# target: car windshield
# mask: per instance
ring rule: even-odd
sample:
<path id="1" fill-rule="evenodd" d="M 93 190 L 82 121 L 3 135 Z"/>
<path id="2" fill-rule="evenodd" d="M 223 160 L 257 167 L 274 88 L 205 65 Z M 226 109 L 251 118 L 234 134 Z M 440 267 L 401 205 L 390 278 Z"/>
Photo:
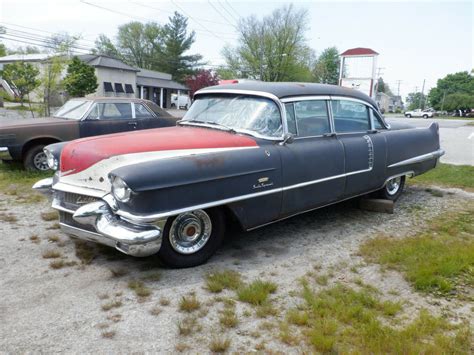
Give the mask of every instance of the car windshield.
<path id="1" fill-rule="evenodd" d="M 221 129 L 226 129 L 250 134 L 255 133 L 258 135 L 269 137 L 281 137 L 282 133 L 282 123 L 280 111 L 276 103 L 270 99 L 252 96 L 242 95 L 207 95 L 198 97 L 180 123 L 184 124 L 203 123 Z"/>
<path id="2" fill-rule="evenodd" d="M 63 105 L 54 115 L 54 117 L 62 118 L 66 119 L 77 120 L 81 119 L 87 111 L 92 103 L 92 101 L 86 100 L 70 100 Z"/>

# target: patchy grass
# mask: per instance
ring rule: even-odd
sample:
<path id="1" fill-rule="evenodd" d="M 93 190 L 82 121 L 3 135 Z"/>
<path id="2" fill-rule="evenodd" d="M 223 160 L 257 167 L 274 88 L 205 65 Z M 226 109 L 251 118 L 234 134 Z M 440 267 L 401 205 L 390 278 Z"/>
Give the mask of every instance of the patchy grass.
<path id="1" fill-rule="evenodd" d="M 83 265 L 87 265 L 91 263 L 93 259 L 97 256 L 97 250 L 96 250 L 94 245 L 90 243 L 82 241 L 75 241 L 75 253 L 76 257 L 80 260 Z"/>
<path id="2" fill-rule="evenodd" d="M 305 303 L 287 313 L 287 321 L 297 326 L 298 333 L 290 332 L 286 327 L 286 342 L 296 341 L 299 335 L 318 352 L 329 353 L 397 353 L 407 354 L 430 353 L 451 353 L 468 352 L 471 342 L 471 335 L 467 324 L 456 326 L 449 324 L 446 320 L 429 315 L 426 311 L 422 311 L 416 319 L 403 327 L 390 325 L 395 314 L 399 313 L 401 307 L 388 301 L 382 302 L 373 291 L 366 289 L 357 291 L 342 285 L 338 284 L 315 294 L 306 284 L 303 288 L 302 296 Z"/>
<path id="3" fill-rule="evenodd" d="M 150 314 L 154 316 L 158 316 L 162 312 L 161 308 L 160 308 L 157 306 L 153 307 L 149 312 Z"/>
<path id="4" fill-rule="evenodd" d="M 54 211 L 42 212 L 41 215 L 42 220 L 47 221 L 52 221 L 57 220 L 59 219 L 59 215 L 57 211 L 53 210 Z"/>
<path id="5" fill-rule="evenodd" d="M 230 346 L 231 342 L 229 338 L 220 338 L 214 337 L 211 341 L 209 345 L 209 349 L 214 353 L 223 353 L 227 351 Z"/>
<path id="6" fill-rule="evenodd" d="M 0 221 L 3 222 L 14 223 L 18 221 L 17 217 L 14 214 L 10 213 L 0 213 Z"/>
<path id="7" fill-rule="evenodd" d="M 188 336 L 194 333 L 199 332 L 202 328 L 199 324 L 196 318 L 197 317 L 190 317 L 188 316 L 178 322 L 178 329 L 179 335 L 186 336 Z"/>
<path id="8" fill-rule="evenodd" d="M 179 306 L 180 311 L 188 312 L 189 313 L 199 309 L 201 307 L 201 303 L 200 302 L 197 298 L 195 294 L 192 294 L 187 296 L 183 296 L 180 301 Z"/>
<path id="9" fill-rule="evenodd" d="M 59 250 L 47 250 L 43 252 L 42 257 L 46 259 L 55 258 L 59 258 L 63 255 L 62 254 Z"/>
<path id="10" fill-rule="evenodd" d="M 29 237 L 30 241 L 31 241 L 36 244 L 40 243 L 41 240 L 40 239 L 38 235 L 32 235 Z"/>
<path id="11" fill-rule="evenodd" d="M 238 272 L 231 270 L 223 270 L 225 271 L 211 273 L 206 276 L 206 288 L 211 292 L 215 293 L 219 293 L 225 289 L 235 290 L 239 288 L 242 284 L 241 276 Z"/>
<path id="12" fill-rule="evenodd" d="M 138 280 L 130 280 L 127 287 L 135 291 L 136 295 L 139 297 L 147 297 L 151 295 L 152 291 L 147 287 L 145 285 L 142 281 Z"/>
<path id="13" fill-rule="evenodd" d="M 166 306 L 170 305 L 170 301 L 169 299 L 165 297 L 161 297 L 159 301 L 160 305 L 162 306 Z"/>
<path id="14" fill-rule="evenodd" d="M 114 299 L 116 300 L 113 300 L 103 304 L 101 307 L 103 311 L 108 311 L 114 308 L 118 308 L 122 306 L 122 301 L 118 299 Z"/>
<path id="15" fill-rule="evenodd" d="M 443 197 L 444 195 L 442 191 L 436 190 L 429 188 L 425 189 L 426 192 L 429 192 L 432 196 L 437 197 Z"/>
<path id="16" fill-rule="evenodd" d="M 146 274 L 141 277 L 141 280 L 146 281 L 155 282 L 160 280 L 162 275 L 161 274 L 160 272 L 151 272 L 147 274 Z"/>
<path id="17" fill-rule="evenodd" d="M 109 271 L 110 271 L 113 278 L 119 278 L 124 276 L 128 274 L 128 270 L 124 268 L 118 267 L 114 268 L 110 268 Z"/>
<path id="18" fill-rule="evenodd" d="M 414 236 L 401 239 L 382 236 L 368 241 L 361 246 L 360 252 L 369 262 L 375 262 L 402 272 L 410 283 L 419 291 L 428 292 L 445 295 L 454 292 L 458 286 L 474 286 L 474 206 L 465 211 L 448 214 L 433 221 L 428 229 Z"/>
<path id="19" fill-rule="evenodd" d="M 268 300 L 257 306 L 256 311 L 256 316 L 260 318 L 265 318 L 269 316 L 277 316 L 279 313 L 278 309 L 270 302 Z"/>
<path id="20" fill-rule="evenodd" d="M 31 203 L 39 202 L 44 200 L 44 197 L 31 189 L 34 183 L 41 179 L 52 176 L 54 172 L 46 172 L 26 171 L 20 163 L 13 163 L 5 164 L 0 161 L 0 191 L 6 191 L 4 193 L 15 197 L 18 202 Z"/>
<path id="21" fill-rule="evenodd" d="M 49 266 L 53 269 L 61 269 L 65 267 L 68 267 L 73 266 L 77 264 L 75 261 L 69 261 L 66 259 L 60 258 L 62 259 L 57 259 L 50 262 Z"/>
<path id="22" fill-rule="evenodd" d="M 411 184 L 424 184 L 435 185 L 447 187 L 454 187 L 468 190 L 469 191 L 474 191 L 474 166 L 462 165 L 455 165 L 439 163 L 436 168 L 426 173 L 409 180 Z"/>
<path id="23" fill-rule="evenodd" d="M 277 286 L 275 283 L 258 279 L 247 285 L 240 287 L 237 291 L 237 295 L 239 300 L 253 305 L 261 305 L 267 301 L 269 294 L 276 292 Z"/>
<path id="24" fill-rule="evenodd" d="M 220 312 L 219 321 L 222 327 L 227 328 L 232 328 L 236 327 L 238 323 L 238 319 L 236 314 L 235 312 L 235 308 L 226 307 L 225 309 Z"/>
<path id="25" fill-rule="evenodd" d="M 50 226 L 45 229 L 49 230 L 56 230 L 60 229 L 60 225 L 59 223 L 55 223 Z"/>
<path id="26" fill-rule="evenodd" d="M 51 236 L 47 236 L 49 237 L 47 238 L 49 242 L 54 243 L 56 243 L 60 241 L 60 237 L 57 235 L 49 235 Z"/>
<path id="27" fill-rule="evenodd" d="M 107 339 L 111 339 L 115 337 L 116 333 L 115 331 L 105 331 L 107 332 L 102 332 L 102 337 Z"/>

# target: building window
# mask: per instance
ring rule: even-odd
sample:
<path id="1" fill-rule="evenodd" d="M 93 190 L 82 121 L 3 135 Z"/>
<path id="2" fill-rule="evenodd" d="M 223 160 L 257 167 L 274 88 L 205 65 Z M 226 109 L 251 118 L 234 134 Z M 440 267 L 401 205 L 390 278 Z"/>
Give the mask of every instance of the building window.
<path id="1" fill-rule="evenodd" d="M 115 88 L 115 92 L 118 93 L 124 93 L 123 85 L 120 83 L 116 83 L 114 84 Z"/>
<path id="2" fill-rule="evenodd" d="M 133 94 L 134 92 L 133 88 L 131 84 L 125 84 L 125 92 L 128 94 Z"/>
<path id="3" fill-rule="evenodd" d="M 104 82 L 104 92 L 114 92 L 111 82 Z"/>

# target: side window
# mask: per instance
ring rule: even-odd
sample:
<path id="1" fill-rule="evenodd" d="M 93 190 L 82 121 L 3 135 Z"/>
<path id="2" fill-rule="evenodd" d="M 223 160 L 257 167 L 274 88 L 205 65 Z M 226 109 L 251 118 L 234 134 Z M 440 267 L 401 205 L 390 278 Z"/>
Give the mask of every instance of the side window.
<path id="1" fill-rule="evenodd" d="M 367 106 L 361 103 L 347 100 L 332 100 L 332 108 L 336 133 L 355 132 L 364 132 L 370 130 L 370 125 L 369 112 Z"/>
<path id="2" fill-rule="evenodd" d="M 154 116 L 145 108 L 143 104 L 135 103 L 134 102 L 135 110 L 135 117 L 138 118 L 154 118 Z"/>
<path id="3" fill-rule="evenodd" d="M 99 119 L 100 115 L 99 110 L 99 105 L 101 104 L 94 104 L 91 110 L 86 119 L 89 120 L 95 120 Z"/>
<path id="4" fill-rule="evenodd" d="M 325 100 L 310 100 L 306 101 L 299 101 L 294 103 L 295 113 L 298 135 L 300 137 L 307 137 L 323 135 L 330 132 L 330 127 L 327 103 Z"/>
<path id="5" fill-rule="evenodd" d="M 382 120 L 380 117 L 374 110 L 370 109 L 371 114 L 373 118 L 374 129 L 381 130 L 386 129 L 386 127 L 382 124 Z"/>
<path id="6" fill-rule="evenodd" d="M 102 105 L 101 112 L 101 119 L 132 119 L 131 104 L 129 103 L 104 103 L 98 105 Z"/>
<path id="7" fill-rule="evenodd" d="M 294 104 L 292 103 L 289 103 L 285 104 L 286 113 L 288 129 L 288 132 L 297 135 L 296 121 L 295 117 Z"/>

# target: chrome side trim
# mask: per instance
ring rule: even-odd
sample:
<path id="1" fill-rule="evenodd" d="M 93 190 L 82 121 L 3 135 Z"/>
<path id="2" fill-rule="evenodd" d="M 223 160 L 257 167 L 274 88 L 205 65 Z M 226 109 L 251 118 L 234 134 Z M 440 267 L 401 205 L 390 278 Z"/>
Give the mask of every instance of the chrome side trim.
<path id="1" fill-rule="evenodd" d="M 146 215 L 138 215 L 117 209 L 116 214 L 130 221 L 133 221 L 139 223 L 147 223 L 177 215 L 183 213 L 199 209 L 205 209 L 218 206 L 267 195 L 275 193 L 280 193 L 286 191 L 311 185 L 323 182 L 357 174 L 368 172 L 372 170 L 372 168 L 368 168 L 343 174 L 336 175 L 310 181 L 300 183 L 288 186 L 239 196 L 206 203 L 175 210 L 154 214 Z"/>
<path id="2" fill-rule="evenodd" d="M 328 95 L 312 95 L 308 96 L 302 96 L 286 97 L 280 100 L 284 103 L 294 102 L 301 101 L 320 100 L 330 100 L 330 96 Z"/>
<path id="3" fill-rule="evenodd" d="M 60 182 L 58 182 L 51 187 L 55 190 L 57 190 L 79 194 L 96 197 L 101 198 L 107 194 L 108 192 L 88 187 L 75 186 Z"/>
<path id="4" fill-rule="evenodd" d="M 389 165 L 388 168 L 390 168 L 402 166 L 422 162 L 429 160 L 436 159 L 444 155 L 445 151 L 443 149 L 439 149 L 433 152 L 421 155 L 408 159 Z"/>
<path id="5" fill-rule="evenodd" d="M 11 153 L 10 155 L 9 148 L 7 147 L 0 147 L 0 160 L 12 160 Z"/>

